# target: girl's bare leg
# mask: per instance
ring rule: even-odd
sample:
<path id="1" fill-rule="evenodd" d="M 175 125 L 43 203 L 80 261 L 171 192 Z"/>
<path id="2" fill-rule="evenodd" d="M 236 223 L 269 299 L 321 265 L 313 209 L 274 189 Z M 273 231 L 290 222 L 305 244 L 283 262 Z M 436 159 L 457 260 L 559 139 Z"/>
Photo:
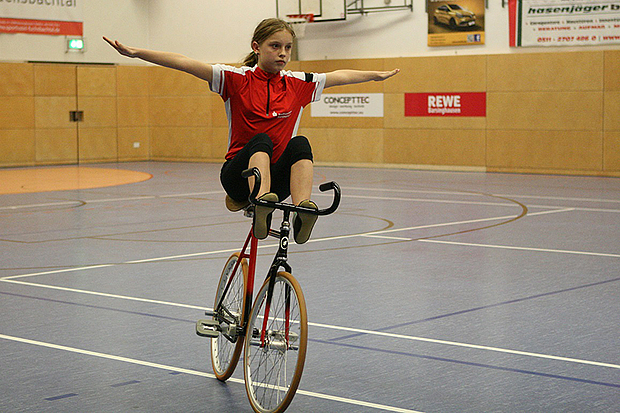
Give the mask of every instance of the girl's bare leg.
<path id="1" fill-rule="evenodd" d="M 270 192 L 271 185 L 270 168 L 270 158 L 268 154 L 264 152 L 255 152 L 251 157 L 249 161 L 248 168 L 257 167 L 261 174 L 261 186 L 258 193 L 257 198 L 258 198 L 266 193 Z M 254 182 L 255 178 L 253 176 L 249 178 L 249 183 L 250 191 L 252 191 L 254 187 Z"/>
<path id="2" fill-rule="evenodd" d="M 309 200 L 312 192 L 313 176 L 313 162 L 307 159 L 302 159 L 291 166 L 291 175 L 290 186 L 292 201 L 295 205 L 297 205 L 304 200 Z"/>

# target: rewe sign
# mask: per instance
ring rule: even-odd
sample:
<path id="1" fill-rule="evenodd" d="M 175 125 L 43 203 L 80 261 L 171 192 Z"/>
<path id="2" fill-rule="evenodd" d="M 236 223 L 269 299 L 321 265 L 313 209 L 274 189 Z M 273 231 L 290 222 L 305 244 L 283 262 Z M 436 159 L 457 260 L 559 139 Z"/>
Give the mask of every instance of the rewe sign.
<path id="1" fill-rule="evenodd" d="M 405 116 L 437 116 L 441 117 L 448 116 L 479 117 L 486 117 L 486 92 L 465 92 L 463 93 L 405 93 Z"/>

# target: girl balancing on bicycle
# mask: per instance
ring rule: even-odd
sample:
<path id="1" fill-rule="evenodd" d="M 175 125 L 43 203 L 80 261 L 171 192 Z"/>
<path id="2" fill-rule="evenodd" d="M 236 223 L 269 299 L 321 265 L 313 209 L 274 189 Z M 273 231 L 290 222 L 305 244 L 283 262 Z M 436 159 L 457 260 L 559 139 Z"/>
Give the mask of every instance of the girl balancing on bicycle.
<path id="1" fill-rule="evenodd" d="M 262 20 L 255 29 L 251 44 L 252 52 L 246 57 L 241 68 L 218 64 L 210 64 L 198 61 L 179 54 L 130 47 L 104 37 L 106 41 L 122 55 L 189 73 L 208 82 L 212 91 L 219 94 L 225 102 L 227 115 L 230 127 L 228 151 L 220 175 L 221 182 L 227 194 L 226 205 L 232 211 L 238 211 L 249 205 L 248 197 L 253 187 L 254 177 L 243 178 L 241 172 L 249 168 L 258 167 L 262 177 L 258 198 L 273 202 L 284 201 L 290 194 L 293 204 L 317 210 L 316 204 L 310 200 L 313 180 L 313 158 L 311 146 L 306 137 L 296 135 L 303 108 L 310 103 L 319 100 L 324 89 L 329 87 L 374 81 L 382 81 L 396 75 L 400 70 L 379 71 L 338 70 L 322 74 L 283 71 L 290 59 L 295 32 L 286 21 L 274 18 Z M 310 214 L 299 213 L 292 220 L 294 240 L 300 244 L 308 240 L 317 216 Z M 262 240 L 268 236 L 273 208 L 256 205 L 254 213 L 254 236 Z"/>

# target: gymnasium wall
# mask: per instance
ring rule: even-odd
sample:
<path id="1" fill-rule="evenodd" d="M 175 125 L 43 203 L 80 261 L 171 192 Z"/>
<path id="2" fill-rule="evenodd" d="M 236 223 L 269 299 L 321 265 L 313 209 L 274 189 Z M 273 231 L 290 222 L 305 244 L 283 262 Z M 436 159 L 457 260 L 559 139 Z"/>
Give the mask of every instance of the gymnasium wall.
<path id="1" fill-rule="evenodd" d="M 532 53 L 291 62 L 289 69 L 322 72 L 346 67 L 355 69 L 402 68 L 401 74 L 386 82 L 376 82 L 329 89 L 327 93 L 384 92 L 384 118 L 318 118 L 305 111 L 301 129 L 312 141 L 317 164 L 358 165 L 368 164 L 416 168 L 620 176 L 620 51 L 607 50 L 560 53 Z M 162 160 L 179 161 L 221 161 L 227 145 L 227 124 L 221 99 L 209 91 L 206 83 L 185 74 L 153 66 L 132 66 L 0 63 L 0 98 L 3 102 L 0 119 L 0 166 L 19 166 L 116 161 Z M 404 95 L 411 92 L 487 92 L 487 117 L 454 118 L 405 117 L 404 112 Z M 70 122 L 69 111 L 84 111 L 83 122 Z"/>

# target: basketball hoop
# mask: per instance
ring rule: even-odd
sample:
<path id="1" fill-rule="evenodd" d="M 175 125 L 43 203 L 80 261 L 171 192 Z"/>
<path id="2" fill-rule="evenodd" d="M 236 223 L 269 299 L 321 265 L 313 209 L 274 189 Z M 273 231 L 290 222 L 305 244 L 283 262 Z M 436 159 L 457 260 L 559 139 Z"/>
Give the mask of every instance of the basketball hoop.
<path id="1" fill-rule="evenodd" d="M 292 27 L 294 30 L 296 38 L 303 38 L 305 34 L 305 31 L 307 24 L 314 21 L 314 14 L 310 13 L 308 14 L 288 14 L 285 19 Z"/>

